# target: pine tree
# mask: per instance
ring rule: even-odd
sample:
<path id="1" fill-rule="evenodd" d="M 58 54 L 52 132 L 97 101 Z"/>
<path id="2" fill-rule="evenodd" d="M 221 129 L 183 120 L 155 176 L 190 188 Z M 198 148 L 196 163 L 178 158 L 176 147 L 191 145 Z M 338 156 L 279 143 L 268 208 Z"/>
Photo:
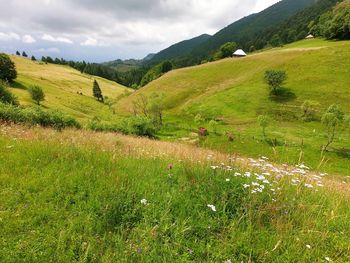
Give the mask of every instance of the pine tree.
<path id="1" fill-rule="evenodd" d="M 32 61 L 36 61 L 36 60 L 35 56 L 32 56 L 31 59 Z"/>
<path id="2" fill-rule="evenodd" d="M 16 55 L 19 56 L 21 55 L 19 51 L 16 51 Z"/>
<path id="3" fill-rule="evenodd" d="M 22 53 L 23 58 L 24 57 L 28 57 L 28 56 L 24 50 Z"/>
<path id="4" fill-rule="evenodd" d="M 102 102 L 104 101 L 103 97 L 102 92 L 98 83 L 95 79 L 93 85 L 93 95 L 98 101 L 102 101 Z"/>

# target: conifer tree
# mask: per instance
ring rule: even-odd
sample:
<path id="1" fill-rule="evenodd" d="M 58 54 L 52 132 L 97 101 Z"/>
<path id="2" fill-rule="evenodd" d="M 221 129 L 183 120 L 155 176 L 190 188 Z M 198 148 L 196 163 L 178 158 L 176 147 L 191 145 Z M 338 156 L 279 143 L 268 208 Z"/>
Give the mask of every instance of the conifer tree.
<path id="1" fill-rule="evenodd" d="M 28 57 L 28 56 L 24 50 L 22 53 L 23 58 L 24 57 Z"/>
<path id="2" fill-rule="evenodd" d="M 93 85 L 93 95 L 98 101 L 102 101 L 102 102 L 104 101 L 103 97 L 102 92 L 98 83 L 95 79 Z"/>

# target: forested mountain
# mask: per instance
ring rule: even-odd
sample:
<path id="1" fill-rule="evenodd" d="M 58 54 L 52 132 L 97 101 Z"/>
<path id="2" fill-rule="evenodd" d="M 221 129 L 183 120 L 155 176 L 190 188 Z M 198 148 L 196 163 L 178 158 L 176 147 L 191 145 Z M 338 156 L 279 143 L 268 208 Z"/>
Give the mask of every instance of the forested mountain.
<path id="1" fill-rule="evenodd" d="M 316 2 L 316 0 L 284 0 L 279 2 L 257 14 L 253 14 L 233 23 L 221 30 L 193 51 L 190 57 L 193 62 L 199 62 L 203 59 L 205 59 L 211 54 L 215 52 L 224 43 L 232 41 L 238 43 L 243 46 L 262 31 L 277 25 L 291 17 L 299 11 L 304 9 L 310 6 Z"/>
<path id="2" fill-rule="evenodd" d="M 193 49 L 197 47 L 205 42 L 212 37 L 208 34 L 204 34 L 197 37 L 177 43 L 165 49 L 154 55 L 152 59 L 148 61 L 152 64 L 156 64 L 162 61 L 167 60 L 171 60 L 180 57 L 185 56 L 191 53 Z"/>

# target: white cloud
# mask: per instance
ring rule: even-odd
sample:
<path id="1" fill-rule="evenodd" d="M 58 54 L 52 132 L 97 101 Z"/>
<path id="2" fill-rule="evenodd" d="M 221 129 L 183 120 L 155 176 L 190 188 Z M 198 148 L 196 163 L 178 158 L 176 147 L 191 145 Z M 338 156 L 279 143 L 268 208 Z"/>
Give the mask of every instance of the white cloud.
<path id="1" fill-rule="evenodd" d="M 94 38 L 90 37 L 88 37 L 87 40 L 84 41 L 79 44 L 82 46 L 87 46 L 94 47 L 98 46 L 103 47 L 104 45 L 104 47 L 111 46 L 103 41 L 100 41 Z"/>
<path id="2" fill-rule="evenodd" d="M 6 41 L 15 40 L 20 40 L 20 36 L 17 34 L 12 32 L 8 33 L 6 33 L 0 32 L 0 40 Z"/>
<path id="3" fill-rule="evenodd" d="M 46 53 L 60 53 L 60 49 L 55 47 L 50 47 L 52 48 L 41 48 L 37 50 L 35 50 L 35 52 Z"/>
<path id="4" fill-rule="evenodd" d="M 51 42 L 59 42 L 69 44 L 73 44 L 73 41 L 67 38 L 63 37 L 56 37 L 56 38 L 51 35 L 47 34 L 45 34 L 40 38 L 43 40 Z"/>
<path id="5" fill-rule="evenodd" d="M 24 35 L 22 38 L 22 40 L 24 43 L 31 44 L 36 42 L 36 40 L 30 35 Z"/>

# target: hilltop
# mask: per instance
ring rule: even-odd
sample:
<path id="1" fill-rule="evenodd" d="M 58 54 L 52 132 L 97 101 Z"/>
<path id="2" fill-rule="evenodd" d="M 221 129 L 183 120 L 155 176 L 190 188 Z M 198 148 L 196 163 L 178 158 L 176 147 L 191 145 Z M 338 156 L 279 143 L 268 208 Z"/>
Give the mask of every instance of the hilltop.
<path id="1" fill-rule="evenodd" d="M 105 120 L 111 120 L 115 117 L 105 104 L 97 102 L 92 95 L 92 86 L 94 78 L 98 81 L 101 87 L 103 95 L 115 100 L 119 98 L 132 90 L 116 83 L 99 77 L 83 74 L 76 70 L 68 66 L 50 64 L 46 64 L 39 62 L 34 62 L 25 58 L 11 55 L 11 59 L 15 62 L 18 73 L 18 77 L 11 90 L 18 98 L 22 105 L 30 105 L 34 104 L 27 90 L 32 85 L 40 85 L 44 91 L 46 98 L 42 105 L 46 108 L 57 109 L 74 117 L 84 122 L 95 117 Z"/>

